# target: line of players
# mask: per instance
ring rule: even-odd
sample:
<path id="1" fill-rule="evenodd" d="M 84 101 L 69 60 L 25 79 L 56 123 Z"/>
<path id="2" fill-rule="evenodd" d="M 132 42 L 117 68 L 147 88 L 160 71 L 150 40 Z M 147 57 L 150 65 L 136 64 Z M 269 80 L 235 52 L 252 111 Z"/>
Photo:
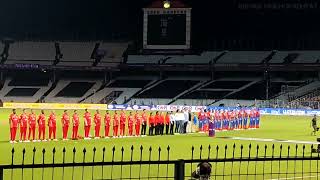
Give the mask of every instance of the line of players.
<path id="1" fill-rule="evenodd" d="M 113 130 L 113 137 L 122 137 L 126 135 L 125 130 L 128 126 L 128 136 L 134 136 L 146 135 L 147 122 L 149 126 L 149 135 L 163 135 L 165 126 L 167 127 L 166 132 L 168 135 L 169 119 L 169 113 L 157 112 L 154 116 L 152 111 L 148 117 L 145 110 L 140 114 L 137 110 L 134 115 L 131 111 L 128 116 L 123 109 L 119 114 L 116 110 L 112 118 L 110 114 L 107 110 L 103 118 L 98 109 L 93 118 L 95 136 L 96 140 L 100 138 L 100 131 L 103 119 L 104 121 L 104 131 L 105 129 L 104 137 L 108 139 L 111 126 L 111 121 L 113 120 L 112 126 Z M 14 108 L 9 118 L 10 130 L 10 143 L 16 143 L 16 135 L 19 126 L 20 128 L 20 142 L 28 142 L 47 141 L 45 134 L 47 125 L 49 129 L 49 135 L 48 140 L 52 140 L 57 141 L 56 135 L 57 125 L 55 112 L 52 110 L 46 123 L 46 116 L 44 110 L 42 110 L 38 118 L 32 109 L 29 115 L 24 108 L 21 116 L 17 115 L 16 111 Z M 91 113 L 86 109 L 83 116 L 84 120 L 84 139 L 91 139 L 90 134 L 92 123 Z M 71 121 L 67 110 L 65 110 L 61 118 L 63 140 L 68 140 L 68 132 Z M 80 122 L 80 117 L 75 109 L 72 116 L 72 139 L 76 140 L 80 138 L 78 133 Z M 36 137 L 35 132 L 38 124 L 38 137 Z M 26 138 L 27 134 L 27 130 L 29 130 L 28 138 Z"/>
<path id="2" fill-rule="evenodd" d="M 199 121 L 199 127 L 200 131 L 207 131 L 208 129 L 208 122 L 206 121 L 210 120 L 214 122 L 215 131 L 216 130 L 220 131 L 225 130 L 231 130 L 248 129 L 252 129 L 259 128 L 260 126 L 260 113 L 258 109 L 251 109 L 247 110 L 243 109 L 231 110 L 224 110 L 220 109 L 222 110 L 213 110 L 209 111 L 205 110 L 199 113 L 198 117 Z"/>
<path id="3" fill-rule="evenodd" d="M 113 137 L 121 137 L 126 136 L 125 130 L 128 126 L 128 136 L 134 136 L 146 135 L 147 124 L 149 127 L 149 135 L 154 135 L 173 134 L 174 124 L 177 128 L 178 124 L 173 112 L 156 112 L 154 115 L 152 111 L 148 116 L 145 109 L 140 114 L 137 110 L 134 114 L 131 111 L 127 117 L 125 110 L 119 112 L 115 110 L 113 118 L 107 110 L 105 116 L 101 115 L 99 110 L 96 110 L 92 121 L 91 113 L 86 109 L 83 116 L 84 122 L 84 139 L 91 139 L 90 134 L 91 127 L 94 122 L 95 138 L 100 138 L 100 130 L 102 125 L 102 121 L 104 121 L 104 137 L 108 139 L 110 130 L 113 127 Z M 45 136 L 46 126 L 48 126 L 49 132 L 48 140 L 57 140 L 56 135 L 57 126 L 56 119 L 56 115 L 54 111 L 51 112 L 46 123 L 46 116 L 43 109 L 37 118 L 33 110 L 28 114 L 25 108 L 20 116 L 18 116 L 14 108 L 9 118 L 11 142 L 12 143 L 16 142 L 16 135 L 18 127 L 20 127 L 20 142 L 41 141 L 47 141 Z M 260 120 L 260 112 L 256 109 L 246 110 L 242 109 L 240 110 L 210 110 L 212 111 L 203 110 L 196 115 L 199 121 L 199 131 L 208 131 L 208 120 L 214 121 L 216 130 L 228 130 L 254 128 L 259 128 Z M 63 140 L 68 140 L 68 133 L 71 122 L 70 117 L 67 110 L 65 110 L 62 116 L 61 121 L 62 126 Z M 80 117 L 75 109 L 72 116 L 72 139 L 76 140 L 80 138 L 78 133 L 80 122 Z M 35 135 L 37 124 L 38 126 L 38 139 Z M 26 138 L 27 130 L 29 130 L 28 138 Z M 113 122 L 111 127 L 111 121 Z"/>

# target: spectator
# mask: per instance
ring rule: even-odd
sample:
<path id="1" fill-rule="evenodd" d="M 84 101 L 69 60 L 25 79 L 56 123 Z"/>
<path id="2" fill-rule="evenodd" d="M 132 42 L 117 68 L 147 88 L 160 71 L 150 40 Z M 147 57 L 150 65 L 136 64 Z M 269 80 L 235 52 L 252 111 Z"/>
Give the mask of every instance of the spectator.
<path id="1" fill-rule="evenodd" d="M 200 163 L 197 167 L 196 171 L 193 172 L 192 175 L 193 178 L 201 180 L 209 180 L 210 178 L 211 172 L 211 168 L 212 168 L 211 164 L 207 162 L 202 162 L 204 163 Z"/>

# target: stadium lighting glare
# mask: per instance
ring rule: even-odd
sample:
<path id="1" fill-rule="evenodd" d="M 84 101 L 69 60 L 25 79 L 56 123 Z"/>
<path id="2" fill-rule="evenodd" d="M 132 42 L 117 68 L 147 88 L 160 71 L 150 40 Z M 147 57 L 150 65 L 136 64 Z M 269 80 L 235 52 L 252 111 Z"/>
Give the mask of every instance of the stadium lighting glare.
<path id="1" fill-rule="evenodd" d="M 171 4 L 169 0 L 165 0 L 164 2 L 163 0 L 163 6 L 166 10 L 167 9 L 171 7 Z"/>

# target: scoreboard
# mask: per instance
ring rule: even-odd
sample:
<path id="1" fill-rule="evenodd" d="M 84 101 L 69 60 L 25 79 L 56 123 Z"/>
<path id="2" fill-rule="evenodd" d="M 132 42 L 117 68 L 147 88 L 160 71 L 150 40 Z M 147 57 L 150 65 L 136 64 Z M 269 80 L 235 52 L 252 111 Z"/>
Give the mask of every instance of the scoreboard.
<path id="1" fill-rule="evenodd" d="M 184 14 L 166 14 L 162 15 L 149 15 L 148 18 L 148 31 L 147 33 L 148 39 L 147 43 L 150 45 L 179 45 L 186 44 L 186 15 Z"/>
<path id="2" fill-rule="evenodd" d="M 191 9 L 186 8 L 166 9 L 159 9 L 152 8 L 154 9 L 144 9 L 144 28 L 143 41 L 144 49 L 190 49 L 190 41 L 191 19 Z"/>

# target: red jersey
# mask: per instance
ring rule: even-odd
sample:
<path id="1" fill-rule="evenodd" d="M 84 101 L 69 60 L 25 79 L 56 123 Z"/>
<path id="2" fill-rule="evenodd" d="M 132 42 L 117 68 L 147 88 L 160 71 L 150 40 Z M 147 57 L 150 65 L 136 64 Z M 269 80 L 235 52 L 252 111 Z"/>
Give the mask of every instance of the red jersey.
<path id="1" fill-rule="evenodd" d="M 110 114 L 106 114 L 104 119 L 105 121 L 105 126 L 110 126 L 111 117 Z"/>
<path id="2" fill-rule="evenodd" d="M 149 124 L 152 125 L 155 123 L 155 117 L 151 115 L 150 114 L 149 120 Z"/>
<path id="3" fill-rule="evenodd" d="M 160 124 L 160 115 L 157 115 L 157 113 L 154 117 L 154 124 Z"/>
<path id="4" fill-rule="evenodd" d="M 67 113 L 64 113 L 62 117 L 62 125 L 64 126 L 68 126 L 70 122 L 70 119 Z"/>
<path id="5" fill-rule="evenodd" d="M 255 117 L 260 117 L 260 113 L 259 110 L 255 110 Z"/>
<path id="6" fill-rule="evenodd" d="M 158 124 L 164 124 L 165 120 L 165 116 L 163 115 L 159 115 L 159 120 Z"/>
<path id="7" fill-rule="evenodd" d="M 79 126 L 80 122 L 78 114 L 74 113 L 76 114 L 73 114 L 73 126 Z"/>
<path id="8" fill-rule="evenodd" d="M 252 110 L 250 110 L 249 116 L 251 117 L 255 117 L 255 112 Z"/>
<path id="9" fill-rule="evenodd" d="M 101 115 L 97 113 L 94 115 L 94 121 L 96 126 L 100 126 L 101 124 Z"/>
<path id="10" fill-rule="evenodd" d="M 135 124 L 139 126 L 141 123 L 142 118 L 140 114 L 136 113 L 138 114 L 135 114 Z"/>
<path id="11" fill-rule="evenodd" d="M 85 126 L 91 126 L 91 114 L 88 112 L 87 111 L 84 115 L 84 122 Z"/>
<path id="12" fill-rule="evenodd" d="M 204 120 L 206 116 L 204 112 L 200 112 L 198 116 L 199 121 L 200 120 Z"/>
<path id="13" fill-rule="evenodd" d="M 118 126 L 120 121 L 120 116 L 118 114 L 114 114 L 114 117 L 113 126 Z"/>
<path id="14" fill-rule="evenodd" d="M 226 110 L 224 113 L 224 118 L 226 119 L 230 119 L 229 114 Z"/>
<path id="15" fill-rule="evenodd" d="M 45 126 L 45 115 L 44 114 L 40 114 L 38 118 L 38 123 L 39 127 L 41 127 Z"/>
<path id="16" fill-rule="evenodd" d="M 147 123 L 147 117 L 146 113 L 143 112 L 142 117 L 142 123 L 145 124 Z"/>
<path id="17" fill-rule="evenodd" d="M 170 115 L 168 114 L 166 114 L 165 119 L 165 124 L 168 125 L 170 124 Z"/>
<path id="18" fill-rule="evenodd" d="M 30 113 L 32 114 L 29 114 L 28 120 L 29 126 L 34 127 L 36 126 L 36 115 L 34 113 Z"/>
<path id="19" fill-rule="evenodd" d="M 126 118 L 126 116 L 124 112 L 121 112 L 120 119 L 120 124 L 123 124 L 121 125 L 125 124 Z"/>
<path id="20" fill-rule="evenodd" d="M 48 126 L 51 127 L 56 127 L 56 118 L 55 114 L 50 114 L 48 121 Z"/>
<path id="21" fill-rule="evenodd" d="M 28 117 L 26 113 L 24 113 L 20 115 L 19 124 L 20 122 L 20 127 L 27 127 L 28 119 Z"/>
<path id="22" fill-rule="evenodd" d="M 14 114 L 11 114 L 9 118 L 10 122 L 10 127 L 12 128 L 15 127 L 13 128 L 18 127 L 19 119 L 18 115 Z"/>
<path id="23" fill-rule="evenodd" d="M 132 115 L 131 114 L 128 118 L 128 126 L 131 126 L 129 127 L 133 126 L 134 120 L 134 116 Z"/>

